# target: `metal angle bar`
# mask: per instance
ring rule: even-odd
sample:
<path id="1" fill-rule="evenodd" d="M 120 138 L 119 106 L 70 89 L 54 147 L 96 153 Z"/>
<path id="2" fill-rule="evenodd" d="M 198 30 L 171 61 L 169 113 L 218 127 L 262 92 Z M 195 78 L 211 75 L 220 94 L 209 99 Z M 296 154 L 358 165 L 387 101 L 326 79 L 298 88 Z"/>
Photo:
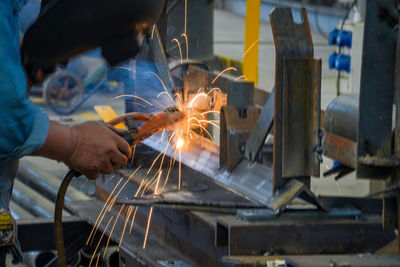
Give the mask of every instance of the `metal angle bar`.
<path id="1" fill-rule="evenodd" d="M 362 220 L 346 217 L 330 217 L 322 219 L 318 217 L 304 218 L 299 217 L 295 218 L 278 218 L 274 220 L 251 222 L 241 220 L 235 216 L 220 216 L 217 218 L 216 231 L 217 244 L 228 247 L 228 255 L 244 255 L 257 254 L 262 255 L 266 252 L 282 252 L 286 254 L 325 254 L 330 253 L 334 254 L 352 251 L 357 253 L 375 251 L 395 238 L 394 231 L 386 231 L 382 229 L 381 220 L 381 216 L 365 216 Z"/>
<path id="2" fill-rule="evenodd" d="M 172 199 L 148 199 L 138 198 L 140 199 L 126 200 L 120 200 L 116 201 L 116 204 L 122 204 L 136 206 L 157 206 L 157 205 L 165 207 L 172 207 L 170 208 L 179 207 L 187 207 L 192 208 L 201 207 L 218 208 L 241 209 L 252 209 L 269 208 L 267 207 L 253 204 L 229 202 L 201 201 L 176 200 Z"/>
<path id="3" fill-rule="evenodd" d="M 320 90 L 321 68 L 321 61 L 308 58 L 288 58 L 284 60 L 283 69 L 284 80 L 283 81 L 283 118 L 282 123 L 283 127 L 282 142 L 282 177 L 286 178 L 306 176 L 319 176 L 319 161 L 320 141 L 319 137 L 320 125 Z"/>
<path id="4" fill-rule="evenodd" d="M 303 8 L 301 9 L 302 23 L 295 23 L 293 19 L 292 10 L 289 8 L 275 8 L 270 14 L 270 18 L 272 30 L 274 36 L 276 53 L 275 70 L 275 90 L 274 133 L 274 154 L 273 159 L 274 163 L 273 174 L 273 187 L 274 193 L 284 185 L 282 166 L 282 151 L 283 145 L 282 143 L 283 127 L 282 123 L 283 119 L 283 104 L 284 62 L 285 58 L 313 58 L 313 47 L 311 33 L 309 27 L 308 19 L 306 10 Z"/>
<path id="5" fill-rule="evenodd" d="M 203 137 L 199 137 L 192 141 L 189 150 L 182 150 L 181 163 L 194 171 L 202 174 L 219 184 L 240 195 L 245 197 L 253 202 L 265 205 L 272 194 L 272 169 L 256 162 L 250 166 L 248 160 L 243 160 L 231 173 L 225 170 L 219 170 L 218 166 L 219 162 L 219 150 L 217 145 L 210 140 Z M 166 145 L 166 139 L 160 142 L 160 138 L 156 136 L 152 136 L 142 142 L 146 145 L 160 152 Z M 170 157 L 179 160 L 179 156 L 175 152 L 173 148 L 168 148 L 165 154 Z"/>
<path id="6" fill-rule="evenodd" d="M 270 198 L 267 205 L 273 210 L 278 213 L 283 212 L 292 201 L 297 197 L 299 197 L 315 205 L 319 208 L 323 210 L 327 211 L 327 207 L 315 196 L 305 184 L 295 179 L 291 179 L 288 183 L 287 182 L 281 191 L 277 195 Z"/>
<path id="7" fill-rule="evenodd" d="M 275 90 L 274 88 L 264 106 L 259 118 L 246 144 L 245 156 L 250 162 L 254 162 L 266 139 L 272 128 L 274 117 L 274 106 Z"/>

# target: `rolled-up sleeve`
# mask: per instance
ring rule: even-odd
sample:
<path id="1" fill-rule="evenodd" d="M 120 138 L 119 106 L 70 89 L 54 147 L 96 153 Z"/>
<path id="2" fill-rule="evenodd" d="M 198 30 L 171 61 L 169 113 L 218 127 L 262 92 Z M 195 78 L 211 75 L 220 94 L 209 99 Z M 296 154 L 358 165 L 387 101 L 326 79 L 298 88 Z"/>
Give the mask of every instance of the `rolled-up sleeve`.
<path id="1" fill-rule="evenodd" d="M 25 155 L 29 154 L 43 146 L 47 136 L 49 128 L 49 119 L 45 112 L 29 101 L 26 97 L 26 90 L 27 86 L 25 74 L 20 60 L 19 47 L 19 35 L 18 12 L 13 0 L 2 0 L 0 3 L 0 115 L 0 159 L 6 159 L 19 158 Z"/>

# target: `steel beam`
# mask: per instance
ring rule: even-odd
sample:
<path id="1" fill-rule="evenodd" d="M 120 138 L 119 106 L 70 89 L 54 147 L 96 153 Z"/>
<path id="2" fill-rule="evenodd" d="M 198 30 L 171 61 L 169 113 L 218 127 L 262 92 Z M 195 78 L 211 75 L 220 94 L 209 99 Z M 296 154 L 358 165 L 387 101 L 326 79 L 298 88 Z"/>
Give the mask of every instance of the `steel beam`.
<path id="1" fill-rule="evenodd" d="M 216 228 L 216 237 L 217 243 L 224 247 L 228 255 L 262 255 L 266 253 L 295 254 L 306 254 L 353 253 L 372 252 L 386 244 L 395 238 L 394 231 L 382 231 L 381 220 L 381 216 L 366 216 L 361 220 L 337 217 L 333 218 L 321 217 L 297 218 L 281 218 L 277 217 L 269 221 L 249 222 L 240 220 L 234 216 L 219 216 Z"/>
<path id="2" fill-rule="evenodd" d="M 392 126 L 394 87 L 395 76 L 396 46 L 397 37 L 396 32 L 388 23 L 385 17 L 382 17 L 383 12 L 394 9 L 393 1 L 389 0 L 368 0 L 366 3 L 366 13 L 364 29 L 363 52 L 361 72 L 361 83 L 359 111 L 359 126 L 357 148 L 358 158 L 371 157 L 376 157 L 389 158 L 391 154 Z M 357 177 L 364 178 L 387 178 L 391 169 L 382 166 L 367 165 L 365 161 L 357 161 Z"/>

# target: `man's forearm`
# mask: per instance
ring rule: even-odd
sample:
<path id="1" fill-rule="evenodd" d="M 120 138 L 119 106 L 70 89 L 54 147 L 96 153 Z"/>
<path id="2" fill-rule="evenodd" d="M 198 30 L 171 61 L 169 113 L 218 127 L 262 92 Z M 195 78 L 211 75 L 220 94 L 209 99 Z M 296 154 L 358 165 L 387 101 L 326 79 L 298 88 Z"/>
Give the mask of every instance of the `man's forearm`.
<path id="1" fill-rule="evenodd" d="M 76 142 L 76 137 L 73 131 L 68 127 L 63 125 L 56 122 L 51 121 L 48 134 L 45 142 L 43 146 L 39 149 L 32 153 L 32 155 L 42 156 L 48 158 L 60 161 L 64 161 L 71 155 L 73 150 L 74 150 L 74 146 Z"/>

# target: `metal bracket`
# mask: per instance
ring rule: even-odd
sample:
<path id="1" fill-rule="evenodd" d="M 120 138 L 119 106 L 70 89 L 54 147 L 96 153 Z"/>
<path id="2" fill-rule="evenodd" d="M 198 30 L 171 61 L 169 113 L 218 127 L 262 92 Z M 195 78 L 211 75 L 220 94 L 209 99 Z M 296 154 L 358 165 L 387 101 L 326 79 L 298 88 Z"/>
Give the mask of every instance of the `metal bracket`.
<path id="1" fill-rule="evenodd" d="M 254 87 L 253 83 L 237 82 L 232 82 L 229 89 L 227 103 L 228 105 L 221 108 L 220 121 L 220 167 L 226 166 L 228 172 L 232 172 L 244 157 L 246 145 L 246 143 L 259 117 L 259 111 L 254 105 Z"/>
<path id="2" fill-rule="evenodd" d="M 314 148 L 319 145 L 320 113 L 320 93 L 321 71 L 321 61 L 313 60 L 313 44 L 306 10 L 301 8 L 302 23 L 294 22 L 291 8 L 276 8 L 271 12 L 270 17 L 276 48 L 275 97 L 274 132 L 274 191 L 281 189 L 285 183 L 285 178 L 303 177 L 307 178 L 311 175 L 319 176 L 319 158 L 318 152 Z"/>
<path id="3" fill-rule="evenodd" d="M 311 191 L 305 184 L 297 180 L 293 179 L 286 183 L 285 185 L 278 195 L 271 197 L 267 205 L 270 208 L 277 213 L 283 212 L 290 203 L 297 197 L 307 201 L 315 205 L 319 208 L 326 211 L 328 209 L 324 205 Z"/>
<path id="4" fill-rule="evenodd" d="M 232 172 L 244 157 L 246 143 L 251 133 L 251 131 L 257 121 L 259 114 L 257 107 L 251 106 L 246 109 L 246 117 L 242 117 L 241 111 L 232 106 L 226 106 L 221 108 L 220 133 L 220 167 L 226 165 L 228 172 Z"/>

